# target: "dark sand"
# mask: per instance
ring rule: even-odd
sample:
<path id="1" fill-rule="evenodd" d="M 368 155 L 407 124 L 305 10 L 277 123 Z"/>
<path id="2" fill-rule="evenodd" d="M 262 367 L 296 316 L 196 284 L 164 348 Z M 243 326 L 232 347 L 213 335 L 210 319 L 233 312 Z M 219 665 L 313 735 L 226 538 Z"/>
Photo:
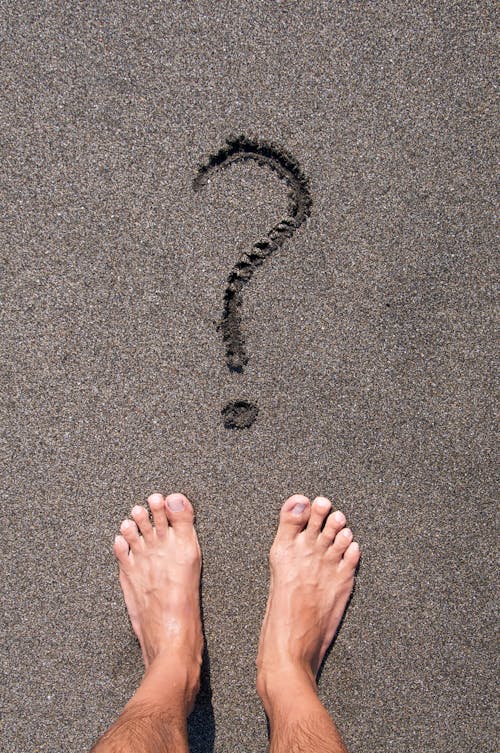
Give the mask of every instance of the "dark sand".
<path id="1" fill-rule="evenodd" d="M 263 753 L 267 739 L 265 718 L 254 689 L 254 662 L 267 591 L 267 558 L 281 501 L 294 492 L 329 495 L 345 512 L 364 553 L 354 597 L 320 679 L 320 694 L 355 753 L 493 753 L 494 514 L 492 337 L 494 68 L 493 3 L 412 3 L 178 2 L 119 3 L 25 2 L 2 3 L 1 191 L 2 195 L 4 422 L 2 545 L 2 753 L 83 753 L 115 718 L 141 678 L 141 657 L 122 603 L 111 546 L 121 519 L 153 490 L 185 492 L 193 501 L 204 556 L 203 603 L 208 652 L 203 695 L 189 725 L 195 753 Z M 255 273 L 243 292 L 242 319 L 248 362 L 242 374 L 229 372 L 219 322 L 228 274 L 240 256 L 287 214 L 288 188 L 273 172 L 249 161 L 215 173 L 201 192 L 192 190 L 196 171 L 233 133 L 271 141 L 294 155 L 310 182 L 312 215 Z M 220 411 L 230 399 L 246 399 L 260 407 L 256 422 L 247 430 L 224 429 Z"/>

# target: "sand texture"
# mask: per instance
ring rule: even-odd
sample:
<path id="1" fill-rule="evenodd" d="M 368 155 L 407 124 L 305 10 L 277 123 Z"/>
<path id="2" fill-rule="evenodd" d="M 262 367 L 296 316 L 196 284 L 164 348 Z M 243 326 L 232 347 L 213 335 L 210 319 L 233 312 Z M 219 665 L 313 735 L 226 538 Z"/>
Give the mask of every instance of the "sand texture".
<path id="1" fill-rule="evenodd" d="M 494 29 L 493 4 L 466 2 L 158 2 L 1 2 L 0 185 L 1 198 L 3 427 L 1 752 L 6 753 L 83 753 L 114 720 L 142 676 L 141 656 L 124 608 L 111 546 L 122 517 L 153 491 L 182 491 L 193 501 L 203 556 L 203 613 L 207 644 L 201 697 L 189 724 L 193 753 L 264 753 L 267 743 L 266 720 L 254 688 L 256 651 L 268 586 L 267 558 L 281 502 L 293 492 L 329 496 L 345 513 L 363 552 L 355 593 L 320 678 L 320 695 L 354 753 L 492 753 L 496 749 L 494 720 L 494 456 L 493 449 Z M 226 428 L 221 410 L 235 400 L 257 407 L 248 428 Z M 216 163 L 236 143 L 270 145 L 271 153 Z M 243 410 L 225 423 L 238 426 Z"/>

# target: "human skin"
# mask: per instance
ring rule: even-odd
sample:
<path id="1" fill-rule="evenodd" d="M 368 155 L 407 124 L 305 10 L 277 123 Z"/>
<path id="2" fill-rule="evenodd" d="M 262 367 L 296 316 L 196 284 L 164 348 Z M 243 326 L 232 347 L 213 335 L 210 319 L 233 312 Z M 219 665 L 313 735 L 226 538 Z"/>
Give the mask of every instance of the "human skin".
<path id="1" fill-rule="evenodd" d="M 148 498 L 153 524 L 142 504 L 132 507 L 131 519 L 123 520 L 113 546 L 118 561 L 120 582 L 133 628 L 141 646 L 145 669 L 142 682 L 116 722 L 94 746 L 91 753 L 189 753 L 187 737 L 187 717 L 193 709 L 200 682 L 203 641 L 200 611 L 201 552 L 194 525 L 194 509 L 183 494 L 162 495 L 156 492 Z M 331 501 L 319 496 L 312 502 L 302 495 L 293 495 L 282 505 L 276 536 L 270 552 L 271 579 L 268 601 L 260 638 L 257 660 L 257 689 L 270 723 L 270 753 L 347 753 L 335 724 L 318 698 L 315 678 L 326 651 L 336 632 L 353 588 L 354 574 L 361 554 L 341 511 L 332 512 Z"/>

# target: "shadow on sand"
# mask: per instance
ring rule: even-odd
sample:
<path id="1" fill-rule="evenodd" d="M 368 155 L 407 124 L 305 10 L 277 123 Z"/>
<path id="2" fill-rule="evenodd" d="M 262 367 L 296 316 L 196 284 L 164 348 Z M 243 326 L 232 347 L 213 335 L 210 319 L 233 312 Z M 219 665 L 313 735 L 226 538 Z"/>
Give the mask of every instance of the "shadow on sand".
<path id="1" fill-rule="evenodd" d="M 193 711 L 189 717 L 187 724 L 190 753 L 213 753 L 215 736 L 215 723 L 212 702 L 212 691 L 210 681 L 210 661 L 207 649 L 205 644 L 201 673 L 200 688 Z"/>

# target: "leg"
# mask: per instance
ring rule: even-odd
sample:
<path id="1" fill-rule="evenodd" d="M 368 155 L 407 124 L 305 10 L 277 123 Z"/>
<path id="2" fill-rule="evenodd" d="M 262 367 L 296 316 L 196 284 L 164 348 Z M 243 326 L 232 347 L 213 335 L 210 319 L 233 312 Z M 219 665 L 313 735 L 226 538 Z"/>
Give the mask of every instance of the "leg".
<path id="1" fill-rule="evenodd" d="M 140 686 L 116 722 L 95 745 L 91 753 L 188 753 L 186 722 L 199 688 L 203 643 L 200 613 L 200 596 L 201 552 L 193 523 L 194 515 L 191 503 L 181 494 L 172 494 L 165 498 L 159 494 L 153 494 L 148 499 L 154 522 L 152 527 L 146 508 L 138 505 L 131 510 L 134 521 L 124 520 L 121 526 L 121 535 L 115 538 L 114 550 L 119 563 L 121 585 L 133 628 L 140 642 L 145 666 L 145 673 Z"/>
<path id="2" fill-rule="evenodd" d="M 286 501 L 282 507 L 279 526 L 270 554 L 271 579 L 269 597 L 261 634 L 257 662 L 257 689 L 270 722 L 271 736 L 270 753 L 347 753 L 336 726 L 319 700 L 315 678 L 326 651 L 336 632 L 353 588 L 355 571 L 360 555 L 358 543 L 352 541 L 352 532 L 345 527 L 346 519 L 340 511 L 330 514 L 331 504 L 329 500 L 319 497 L 311 504 L 307 498 L 296 494 Z"/>

